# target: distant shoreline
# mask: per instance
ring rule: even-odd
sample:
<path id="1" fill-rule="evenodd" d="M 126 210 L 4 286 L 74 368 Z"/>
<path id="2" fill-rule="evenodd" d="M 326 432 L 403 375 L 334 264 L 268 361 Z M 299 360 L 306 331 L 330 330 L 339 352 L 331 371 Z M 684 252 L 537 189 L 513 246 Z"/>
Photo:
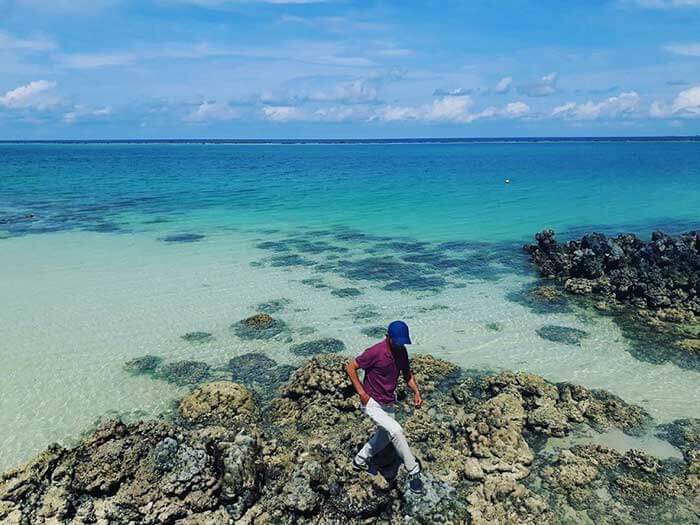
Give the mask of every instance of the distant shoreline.
<path id="1" fill-rule="evenodd" d="M 375 144 L 380 145 L 403 144 L 458 144 L 491 143 L 503 144 L 514 143 L 610 143 L 639 142 L 700 142 L 700 135 L 693 136 L 641 136 L 619 137 L 515 137 L 493 138 L 420 138 L 350 139 L 203 139 L 199 138 L 177 139 L 96 139 L 75 140 L 70 139 L 32 140 L 0 140 L 0 144 L 152 144 L 211 144 L 248 145 L 332 145 Z"/>

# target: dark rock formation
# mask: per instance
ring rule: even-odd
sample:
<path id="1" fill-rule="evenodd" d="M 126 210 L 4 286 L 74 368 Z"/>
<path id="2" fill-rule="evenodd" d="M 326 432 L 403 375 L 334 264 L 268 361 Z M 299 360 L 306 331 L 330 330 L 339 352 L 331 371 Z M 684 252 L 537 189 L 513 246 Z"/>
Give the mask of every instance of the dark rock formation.
<path id="1" fill-rule="evenodd" d="M 360 330 L 362 334 L 375 339 L 384 339 L 387 332 L 387 326 L 370 326 L 372 327 L 367 327 Z"/>
<path id="2" fill-rule="evenodd" d="M 362 291 L 356 288 L 352 287 L 345 288 L 335 289 L 331 291 L 331 294 L 338 297 L 349 298 L 353 298 L 362 295 Z"/>
<path id="3" fill-rule="evenodd" d="M 567 291 L 577 294 L 596 294 L 605 300 L 621 302 L 635 307 L 659 311 L 680 321 L 692 321 L 696 315 L 700 315 L 700 232 L 692 232 L 675 237 L 654 231 L 650 242 L 645 242 L 632 235 L 621 235 L 613 239 L 597 233 L 586 235 L 579 240 L 560 243 L 556 242 L 553 230 L 546 230 L 536 235 L 537 244 L 525 246 L 543 276 L 561 281 Z"/>
<path id="4" fill-rule="evenodd" d="M 339 353 L 344 351 L 346 347 L 343 341 L 333 338 L 324 338 L 297 344 L 290 347 L 290 352 L 296 355 L 303 356 L 310 356 L 331 353 Z"/>
<path id="5" fill-rule="evenodd" d="M 595 298 L 598 310 L 618 312 L 623 330 L 631 324 L 644 324 L 651 330 L 670 339 L 659 342 L 668 348 L 649 356 L 642 347 L 632 353 L 641 359 L 661 362 L 670 359 L 680 366 L 700 369 L 700 232 L 691 232 L 674 237 L 655 231 L 648 243 L 630 234 L 612 238 L 596 233 L 583 236 L 580 240 L 558 243 L 552 230 L 546 230 L 536 235 L 537 244 L 524 246 L 544 278 L 556 280 L 571 294 Z M 625 331 L 633 338 L 640 339 L 633 328 Z M 659 343 L 642 342 L 648 347 Z"/>
<path id="6" fill-rule="evenodd" d="M 274 318 L 266 313 L 258 313 L 231 325 L 236 335 L 241 338 L 250 340 L 255 339 L 270 339 L 288 330 L 286 324 L 282 321 Z"/>
<path id="7" fill-rule="evenodd" d="M 125 369 L 131 373 L 136 375 L 147 374 L 153 374 L 155 371 L 161 364 L 163 360 L 161 357 L 152 355 L 147 355 L 127 361 L 125 364 Z"/>
<path id="8" fill-rule="evenodd" d="M 207 363 L 189 360 L 183 360 L 164 364 L 157 367 L 154 372 L 154 377 L 166 381 L 179 385 L 197 384 L 206 380 L 210 377 L 210 367 Z"/>
<path id="9" fill-rule="evenodd" d="M 259 353 L 248 353 L 232 358 L 228 364 L 228 368 L 231 372 L 233 381 L 240 382 L 253 390 L 262 401 L 268 401 L 275 395 L 277 390 L 280 385 L 288 381 L 295 368 L 289 365 L 278 365 L 274 360 L 263 354 Z"/>
<path id="10" fill-rule="evenodd" d="M 662 461 L 635 450 L 622 453 L 597 445 L 582 445 L 547 453 L 541 445 L 551 436 L 567 436 L 578 424 L 632 431 L 649 422 L 643 411 L 609 394 L 569 384 L 552 384 L 533 374 L 504 372 L 494 375 L 463 372 L 455 365 L 428 355 L 413 355 L 412 368 L 424 392 L 425 408 L 412 409 L 410 395 L 401 402 L 400 418 L 415 454 L 423 461 L 426 494 L 419 497 L 408 492 L 405 471 L 400 469 L 396 482 L 351 469 L 351 458 L 372 431 L 372 424 L 359 412 L 357 397 L 344 369 L 346 358 L 333 354 L 314 357 L 296 371 L 261 417 L 251 392 L 239 384 L 223 381 L 205 384 L 181 401 L 176 423 L 150 421 L 127 425 L 115 420 L 104 425 L 73 449 L 53 446 L 26 465 L 0 476 L 0 522 L 23 524 L 73 523 L 148 524 L 367 524 L 534 524 L 585 523 L 616 524 L 697 523 L 700 497 L 700 463 L 698 459 L 698 420 L 681 420 L 660 428 L 685 453 L 685 458 Z M 268 357 L 239 357 L 231 369 L 273 367 Z"/>

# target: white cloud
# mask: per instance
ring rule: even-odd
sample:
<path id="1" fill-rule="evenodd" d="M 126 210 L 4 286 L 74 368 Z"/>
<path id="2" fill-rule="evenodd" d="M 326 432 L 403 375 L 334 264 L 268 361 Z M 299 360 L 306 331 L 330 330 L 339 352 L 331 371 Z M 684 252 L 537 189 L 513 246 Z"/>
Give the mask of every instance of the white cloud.
<path id="1" fill-rule="evenodd" d="M 530 112 L 530 107 L 525 103 L 520 101 L 507 104 L 504 111 L 504 114 L 513 117 L 519 117 L 524 115 Z"/>
<path id="2" fill-rule="evenodd" d="M 643 8 L 660 9 L 666 9 L 690 7 L 700 7 L 700 0 L 631 0 L 631 2 Z M 622 3 L 630 3 L 630 0 L 628 0 Z"/>
<path id="3" fill-rule="evenodd" d="M 107 116 L 113 113 L 112 106 L 107 106 L 100 108 L 92 108 L 82 105 L 75 105 L 72 110 L 64 114 L 63 119 L 64 123 L 72 124 L 82 120 L 88 120 Z"/>
<path id="4" fill-rule="evenodd" d="M 0 51 L 15 51 L 36 52 L 49 51 L 56 48 L 55 42 L 43 36 L 38 36 L 27 38 L 20 38 L 3 31 L 0 31 Z"/>
<path id="5" fill-rule="evenodd" d="M 608 98 L 599 102 L 594 102 L 590 100 L 584 103 L 571 102 L 555 107 L 551 113 L 551 117 L 578 120 L 593 120 L 628 116 L 634 112 L 638 107 L 640 102 L 640 96 L 635 91 L 622 93 L 618 96 Z"/>
<path id="6" fill-rule="evenodd" d="M 324 108 L 320 108 L 315 111 L 313 115 L 313 120 L 332 122 L 339 122 L 353 120 L 364 120 L 370 117 L 368 106 L 355 106 L 335 106 Z"/>
<path id="7" fill-rule="evenodd" d="M 322 89 L 312 92 L 308 97 L 309 100 L 324 102 L 329 101 L 343 101 L 351 103 L 371 101 L 377 99 L 377 89 L 375 83 L 365 79 L 356 79 L 351 81 L 339 83 L 328 89 Z"/>
<path id="8" fill-rule="evenodd" d="M 58 65 L 70 68 L 79 69 L 126 66 L 139 62 L 157 60 L 188 60 L 223 57 L 285 61 L 291 61 L 332 66 L 365 68 L 376 65 L 374 61 L 366 57 L 347 53 L 347 49 L 336 43 L 323 43 L 304 41 L 292 41 L 276 47 L 244 47 L 216 46 L 205 42 L 187 43 L 169 42 L 158 44 L 143 44 L 136 50 L 59 54 L 55 55 Z"/>
<path id="9" fill-rule="evenodd" d="M 552 72 L 531 83 L 517 86 L 517 91 L 528 96 L 535 97 L 543 97 L 555 94 L 559 92 L 557 85 L 558 77 L 558 73 Z"/>
<path id="10" fill-rule="evenodd" d="M 657 118 L 700 118 L 700 86 L 695 86 L 678 94 L 670 104 L 659 101 L 655 101 L 651 104 L 650 111 L 650 116 Z"/>
<path id="11" fill-rule="evenodd" d="M 302 120 L 305 116 L 304 112 L 299 108 L 294 106 L 264 106 L 262 109 L 265 118 L 272 121 L 281 122 L 285 122 L 295 120 Z"/>
<path id="12" fill-rule="evenodd" d="M 530 112 L 530 106 L 520 101 L 507 104 L 504 108 L 500 108 L 491 106 L 479 112 L 471 112 L 474 100 L 469 96 L 445 96 L 434 100 L 432 104 L 416 107 L 386 106 L 377 111 L 372 120 L 394 121 L 407 120 L 418 120 L 432 122 L 441 121 L 459 123 L 470 123 L 480 119 L 495 118 L 521 118 Z"/>
<path id="13" fill-rule="evenodd" d="M 698 43 L 669 44 L 664 46 L 664 49 L 670 52 L 686 56 L 695 56 L 700 57 L 700 42 Z"/>
<path id="14" fill-rule="evenodd" d="M 682 92 L 677 96 L 672 105 L 672 112 L 675 114 L 690 114 L 700 116 L 700 86 L 698 86 Z"/>
<path id="15" fill-rule="evenodd" d="M 496 93 L 503 94 L 507 93 L 511 88 L 513 79 L 510 77 L 506 77 L 501 79 L 496 86 L 495 91 Z"/>
<path id="16" fill-rule="evenodd" d="M 17 109 L 31 108 L 42 110 L 58 104 L 60 99 L 53 93 L 53 89 L 57 86 L 55 81 L 37 80 L 27 84 L 6 92 L 3 96 L 0 96 L 0 106 L 4 106 L 8 108 Z"/>
<path id="17" fill-rule="evenodd" d="M 204 102 L 197 107 L 196 109 L 186 116 L 183 120 L 187 122 L 198 123 L 233 120 L 239 116 L 239 112 L 228 104 L 212 102 Z"/>

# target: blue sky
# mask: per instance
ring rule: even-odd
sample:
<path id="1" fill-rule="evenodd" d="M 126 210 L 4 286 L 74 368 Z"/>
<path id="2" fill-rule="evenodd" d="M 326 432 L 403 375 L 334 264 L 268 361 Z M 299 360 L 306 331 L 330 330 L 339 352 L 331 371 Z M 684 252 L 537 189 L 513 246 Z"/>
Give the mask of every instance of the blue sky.
<path id="1" fill-rule="evenodd" d="M 0 139 L 99 138 L 469 137 L 621 135 L 700 135 L 700 0 L 473 1 L 231 0 L 0 0 Z"/>

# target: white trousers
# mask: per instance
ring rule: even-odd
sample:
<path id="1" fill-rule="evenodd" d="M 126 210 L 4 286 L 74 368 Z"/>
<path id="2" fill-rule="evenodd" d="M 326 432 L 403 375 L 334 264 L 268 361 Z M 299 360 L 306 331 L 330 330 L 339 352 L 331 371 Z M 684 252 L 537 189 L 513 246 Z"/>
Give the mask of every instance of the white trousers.
<path id="1" fill-rule="evenodd" d="M 408 472 L 412 474 L 418 472 L 419 466 L 409 446 L 401 426 L 394 418 L 395 409 L 393 405 L 382 405 L 370 398 L 366 406 L 361 407 L 363 413 L 367 415 L 373 421 L 377 428 L 369 440 L 357 454 L 357 458 L 359 462 L 367 463 L 373 455 L 378 453 L 391 443 L 402 460 Z"/>

